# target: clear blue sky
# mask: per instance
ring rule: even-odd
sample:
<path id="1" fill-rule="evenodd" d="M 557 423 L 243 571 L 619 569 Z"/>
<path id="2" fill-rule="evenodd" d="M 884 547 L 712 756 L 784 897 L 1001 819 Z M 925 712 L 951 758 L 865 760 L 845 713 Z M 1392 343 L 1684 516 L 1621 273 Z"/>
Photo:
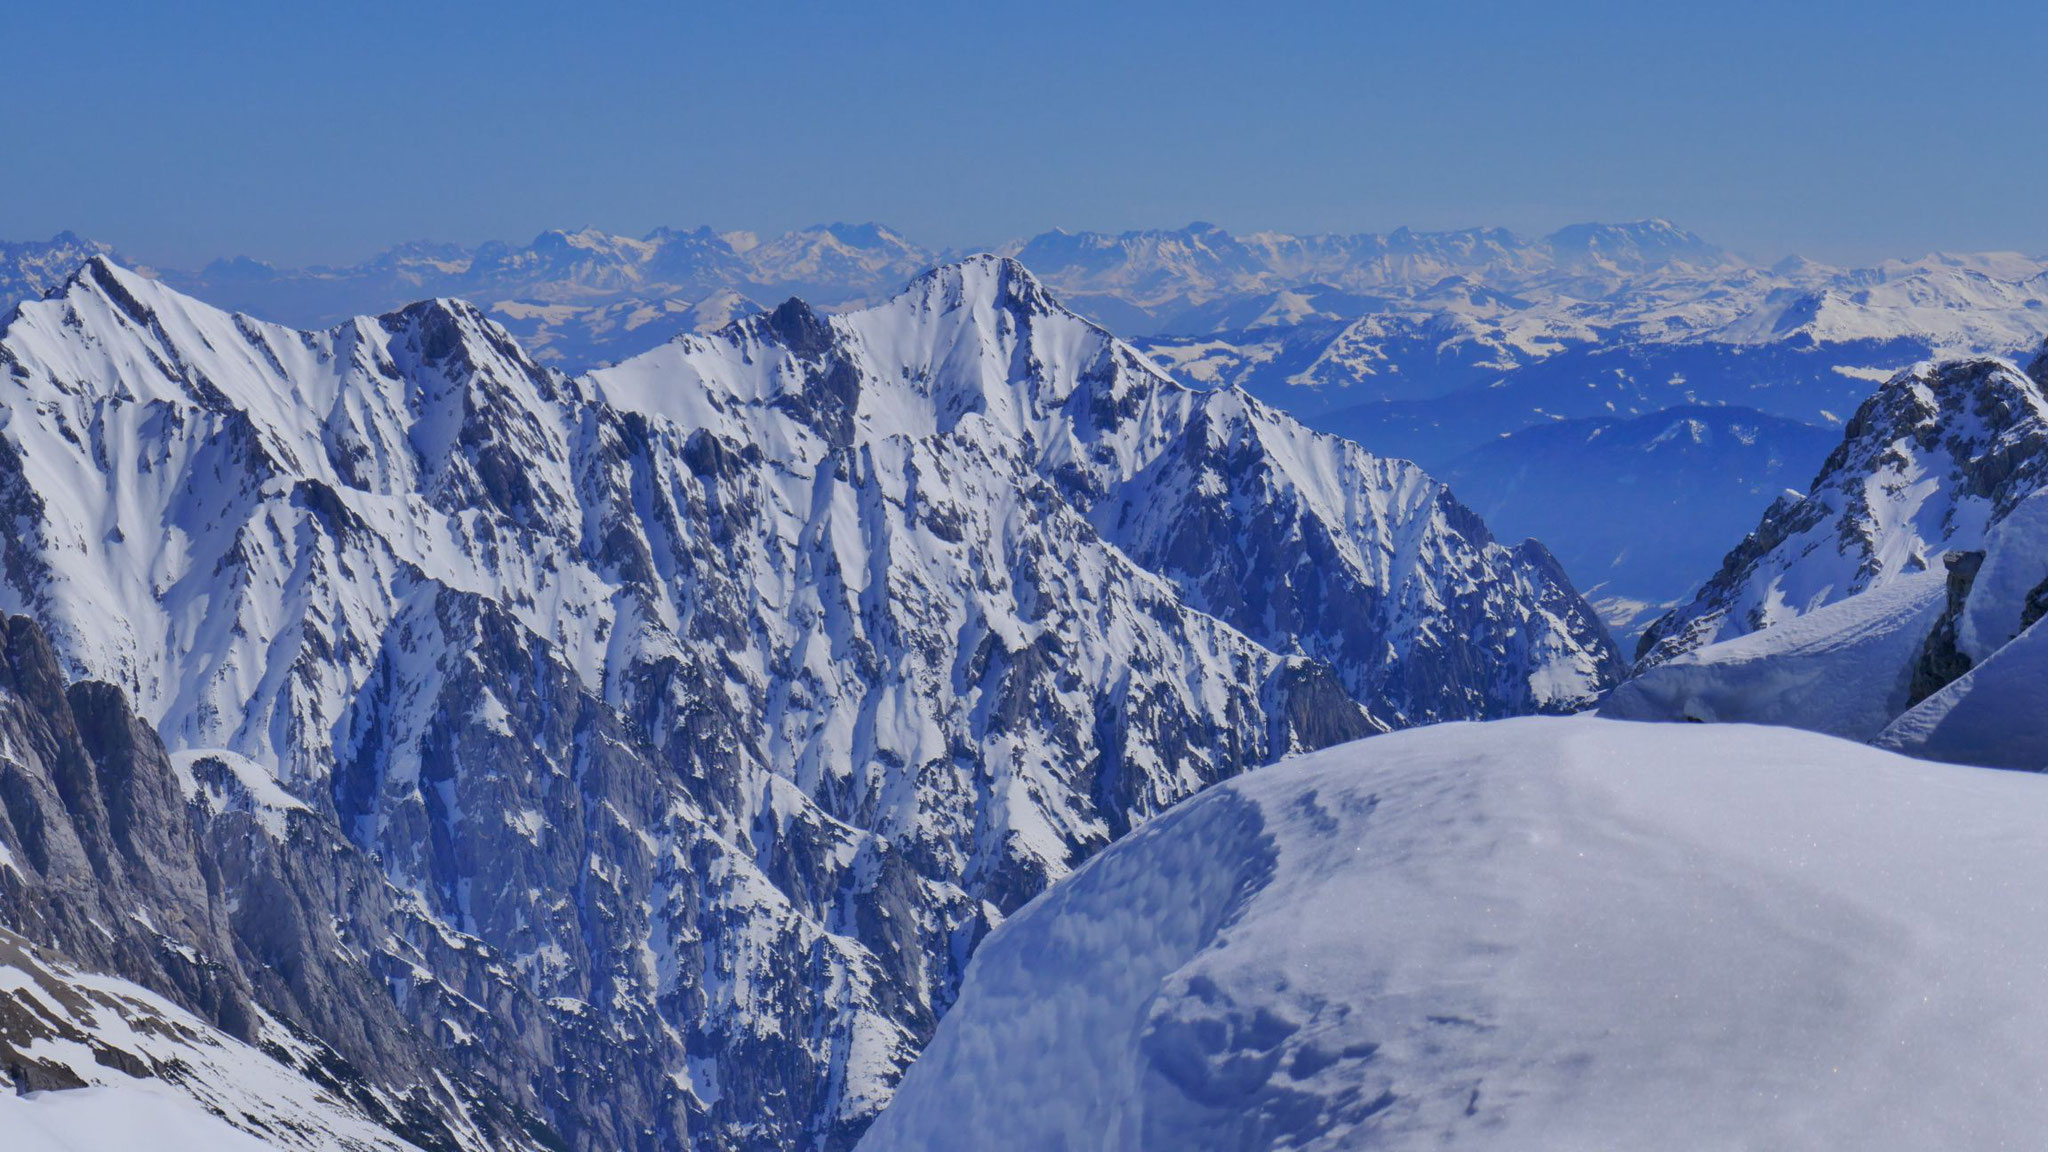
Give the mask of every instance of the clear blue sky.
<path id="1" fill-rule="evenodd" d="M 2048 7 L 2026 3 L 1554 2 L 1252 3 L 603 2 L 12 0 L 0 7 L 7 129 L 0 137 L 0 238 L 36 238 L 69 227 L 165 264 L 236 252 L 284 262 L 355 259 L 403 238 L 524 240 L 545 227 L 590 225 L 637 234 L 661 223 L 769 230 L 832 220 L 883 220 L 933 245 L 987 243 L 1052 227 L 1116 229 L 1211 220 L 1234 229 L 1351 230 L 1501 224 L 1530 232 L 1580 220 L 1664 216 L 1752 254 L 1859 258 L 1947 247 L 2048 251 Z"/>

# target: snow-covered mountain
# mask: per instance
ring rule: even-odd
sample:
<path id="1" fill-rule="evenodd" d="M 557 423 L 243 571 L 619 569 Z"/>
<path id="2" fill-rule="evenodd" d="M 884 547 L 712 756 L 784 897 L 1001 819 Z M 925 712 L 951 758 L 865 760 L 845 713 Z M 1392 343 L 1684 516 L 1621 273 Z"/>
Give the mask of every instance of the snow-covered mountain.
<path id="1" fill-rule="evenodd" d="M 1506 546 L 1421 470 L 1311 431 L 1235 390 L 1189 390 L 1059 304 L 1016 262 L 986 256 L 936 270 L 881 306 L 825 318 L 798 300 L 579 379 L 545 369 L 475 307 L 443 299 L 309 333 L 222 312 L 98 259 L 50 298 L 21 305 L 0 332 L 0 497 L 11 519 L 0 602 L 46 627 L 66 675 L 116 685 L 190 777 L 194 803 L 244 813 L 245 834 L 313 845 L 334 877 L 266 880 L 340 974 L 373 972 L 390 1044 L 434 1059 L 578 1148 L 848 1145 L 872 1117 L 953 997 L 965 959 L 991 926 L 1127 829 L 1208 784 L 1291 753 L 1405 724 L 1579 708 L 1610 686 L 1621 666 L 1604 630 L 1540 545 Z M 335 1021 L 308 1032 L 401 1085 L 419 1071 Z M 268 946 L 270 927 L 231 922 L 207 952 Z M 315 994 L 293 963 L 254 1002 Z M 453 1118 L 481 1108 L 453 1088 Z"/>
<path id="2" fill-rule="evenodd" d="M 1945 553 L 1983 551 L 1993 530 L 2048 481 L 2048 400 L 2042 393 L 2048 359 L 2036 359 L 2032 376 L 2007 361 L 1983 359 L 1925 365 L 1892 378 L 1856 414 L 1804 494 L 1789 493 L 1770 508 L 1747 540 L 1731 552 L 1692 602 L 1661 620 L 1645 635 L 1640 657 L 1650 667 L 1714 642 L 1757 631 L 1904 577 L 1943 570 Z M 2017 630 L 2002 618 L 1984 642 L 2001 643 Z"/>
<path id="3" fill-rule="evenodd" d="M 1189 324 L 1138 340 L 1141 349 L 1187 378 L 1237 385 L 1327 431 L 1436 467 L 1499 436 L 1555 420 L 1640 416 L 1681 404 L 1732 404 L 1807 423 L 1839 424 L 1881 380 L 1928 358 L 2023 354 L 2048 330 L 2048 259 L 1937 255 L 1865 269 L 1839 270 L 1797 260 L 1764 269 L 1736 264 L 1580 265 L 1581 271 L 1463 272 L 1433 283 L 1381 288 L 1375 298 L 1313 292 L 1269 315 L 1214 305 L 1184 318 L 1214 325 Z"/>
<path id="4" fill-rule="evenodd" d="M 1786 728 L 1633 725 L 1582 717 L 1432 727 L 1326 750 L 1215 787 L 1110 848 L 996 930 L 974 959 L 959 1002 L 860 1148 L 864 1151 L 1075 1148 L 1208 1150 L 1726 1148 L 1906 1150 L 2029 1146 L 2048 1125 L 2048 983 L 2036 978 L 2048 933 L 2032 871 L 2048 848 L 2048 779 L 1925 763 Z"/>
<path id="5" fill-rule="evenodd" d="M 1642 636 L 1637 676 L 1610 696 L 1603 711 L 1622 717 L 1789 723 L 1940 758 L 2013 767 L 2048 768 L 2048 727 L 2023 700 L 2042 691 L 2031 653 L 2033 628 L 2048 602 L 2048 353 L 2024 371 L 2008 361 L 1979 359 L 1925 365 L 1893 378 L 1859 410 L 1809 490 L 1782 497 L 1690 602 L 1659 620 Z"/>
<path id="6" fill-rule="evenodd" d="M 1060 290 L 1083 302 L 1105 297 L 1139 310 L 1175 331 L 1174 318 L 1207 303 L 1312 284 L 1376 296 L 1421 291 L 1448 279 L 1471 278 L 1498 285 L 1532 282 L 1551 277 L 1589 283 L 1656 272 L 1726 270 L 1741 263 L 1697 236 L 1656 220 L 1633 223 L 1577 225 L 1539 239 L 1524 238 L 1499 228 L 1426 233 L 1402 227 L 1390 233 L 1298 235 L 1264 231 L 1240 237 L 1201 221 L 1179 229 L 1145 229 L 1116 234 L 1052 231 L 1004 248 Z"/>
<path id="7" fill-rule="evenodd" d="M 643 353 L 684 334 L 709 334 L 739 318 L 766 310 L 751 298 L 725 288 L 690 302 L 677 298 L 630 298 L 602 304 L 556 303 L 502 300 L 489 309 L 488 317 L 511 333 L 536 360 L 556 365 L 602 366 Z"/>
<path id="8" fill-rule="evenodd" d="M 889 292 L 936 261 L 936 254 L 879 225 L 832 224 L 764 239 L 748 233 L 661 228 L 637 239 L 590 229 L 545 231 L 525 246 L 493 242 L 474 247 L 423 243 L 400 245 L 358 265 L 282 268 L 247 259 L 217 261 L 195 272 L 165 271 L 166 282 L 224 305 L 285 323 L 318 327 L 430 296 L 461 296 L 494 310 L 501 301 L 582 309 L 636 300 L 693 302 L 724 292 L 767 295 L 799 291 L 831 305 Z"/>
<path id="9" fill-rule="evenodd" d="M 661 228 L 637 238 L 588 229 L 545 231 L 525 246 L 493 242 L 474 247 L 425 243 L 402 244 L 358 265 L 282 268 L 247 259 L 220 260 L 194 272 L 164 271 L 166 283 L 232 309 L 297 327 L 325 327 L 431 296 L 475 300 L 486 313 L 518 335 L 531 354 L 549 365 L 577 370 L 627 359 L 683 332 L 710 332 L 732 318 L 760 310 L 751 297 L 774 299 L 792 293 L 832 306 L 883 298 L 937 261 L 938 254 L 879 224 L 831 224 L 764 238 L 749 233 Z M 85 251 L 48 282 L 55 283 L 92 253 Z"/>

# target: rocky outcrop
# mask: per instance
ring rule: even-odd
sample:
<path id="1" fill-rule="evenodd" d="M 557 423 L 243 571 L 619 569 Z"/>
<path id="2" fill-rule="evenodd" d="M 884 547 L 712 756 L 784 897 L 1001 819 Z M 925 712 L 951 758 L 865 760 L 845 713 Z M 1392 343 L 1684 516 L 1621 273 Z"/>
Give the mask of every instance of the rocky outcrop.
<path id="1" fill-rule="evenodd" d="M 175 763 L 118 688 L 102 682 L 67 683 L 36 624 L 15 616 L 4 621 L 4 664 L 0 664 L 0 923 L 15 936 L 0 941 L 10 966 L 48 975 L 52 952 L 79 969 L 113 976 L 166 998 L 235 1041 L 267 1054 L 357 1115 L 422 1149 L 543 1147 L 550 1138 L 533 1099 L 544 1070 L 510 1064 L 503 1049 L 471 1062 L 448 1050 L 388 994 L 392 980 L 418 984 L 450 1026 L 495 1030 L 494 1008 L 514 1007 L 522 998 L 463 945 L 404 946 L 431 930 L 330 823 L 214 756 Z M 92 1027 L 93 1012 L 57 1022 L 19 1002 L 0 1007 L 0 1062 L 25 1090 L 79 1086 L 61 1048 L 37 1048 L 40 1037 L 85 1045 L 99 1063 L 135 1076 L 182 1077 L 178 1062 L 148 1061 Z"/>
<path id="2" fill-rule="evenodd" d="M 1971 668 L 1971 658 L 1959 646 L 1958 629 L 1971 590 L 1985 557 L 1982 551 L 1948 552 L 1944 558 L 1946 577 L 1946 600 L 1943 612 L 1922 647 L 1920 657 L 1914 668 L 1909 695 L 1909 704 L 1917 704 L 1966 673 Z"/>

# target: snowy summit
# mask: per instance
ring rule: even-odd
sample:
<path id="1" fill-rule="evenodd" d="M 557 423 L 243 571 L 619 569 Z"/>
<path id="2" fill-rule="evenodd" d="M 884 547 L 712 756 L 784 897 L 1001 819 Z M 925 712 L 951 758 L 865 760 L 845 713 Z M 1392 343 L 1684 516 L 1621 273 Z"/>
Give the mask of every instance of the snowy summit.
<path id="1" fill-rule="evenodd" d="M 865 1152 L 955 1149 L 1468 1149 L 1725 1148 L 1902 1150 L 2033 1147 L 2048 1119 L 2048 894 L 2031 878 L 2048 852 L 2048 779 L 1924 763 L 1785 728 L 1648 725 L 1574 717 L 1432 727 L 1329 749 L 1215 788 L 1124 839 L 999 929 L 977 954 L 957 1005 L 860 1148 Z"/>

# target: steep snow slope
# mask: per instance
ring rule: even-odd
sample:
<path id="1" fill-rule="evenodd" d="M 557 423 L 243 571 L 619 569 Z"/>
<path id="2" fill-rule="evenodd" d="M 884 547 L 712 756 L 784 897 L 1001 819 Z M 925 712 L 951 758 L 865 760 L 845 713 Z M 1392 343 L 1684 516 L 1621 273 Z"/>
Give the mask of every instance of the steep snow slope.
<path id="1" fill-rule="evenodd" d="M 0 928 L 0 1072 L 14 1078 L 0 1097 L 0 1142 L 12 1152 L 83 1152 L 94 1149 L 152 1148 L 175 1152 L 256 1152 L 416 1152 L 413 1146 L 372 1123 L 335 1095 L 253 1046 L 235 1040 L 159 996 L 126 981 L 80 972 L 45 958 L 15 933 Z M 276 1021 L 265 1020 L 260 1044 L 281 1052 L 306 1045 Z"/>
<path id="2" fill-rule="evenodd" d="M 1944 611 L 1946 579 L 1940 572 L 1912 573 L 1776 625 L 1687 652 L 1645 670 L 1616 688 L 1601 704 L 1600 714 L 1622 720 L 1728 722 L 1788 725 L 1853 740 L 1870 740 L 1913 703 L 1914 675 L 1927 638 Z"/>
<path id="3" fill-rule="evenodd" d="M 149 1148 L 156 1152 L 268 1152 L 271 1146 L 187 1101 L 129 1085 L 113 1084 L 56 1094 L 0 1097 L 0 1131 L 6 1131 L 11 1152 L 92 1152 L 99 1149 Z"/>
<path id="4" fill-rule="evenodd" d="M 23 306 L 1 335 L 0 498 L 11 520 L 1 601 L 44 622 L 70 673 L 119 684 L 185 763 L 203 753 L 236 778 L 268 770 L 313 818 L 337 826 L 421 916 L 539 1003 L 513 1011 L 517 1039 L 419 1019 L 459 1063 L 503 1086 L 523 1068 L 541 1080 L 534 1106 L 580 1148 L 851 1142 L 951 1000 L 965 957 L 989 926 L 1120 833 L 1206 784 L 1287 754 L 1406 722 L 1576 708 L 1610 685 L 1620 666 L 1604 632 L 1540 545 L 1503 546 L 1426 474 L 1309 431 L 1238 393 L 1188 390 L 1057 304 L 1016 263 L 985 257 L 930 273 L 885 306 L 826 319 L 798 301 L 579 380 L 544 370 L 471 306 L 443 300 L 309 334 L 222 313 L 98 261 L 53 298 Z M 401 1012 L 441 1012 L 400 980 L 390 990 Z"/>
<path id="5" fill-rule="evenodd" d="M 1003 925 L 977 955 L 959 1003 L 862 1149 L 1190 1149 L 1985 1148 L 2030 1146 L 2048 1123 L 2048 899 L 2029 878 L 2048 844 L 2048 780 L 1928 764 L 1805 733 L 1765 728 L 1642 726 L 1578 717 L 1432 727 L 1327 750 L 1213 788 L 1114 846 Z"/>

